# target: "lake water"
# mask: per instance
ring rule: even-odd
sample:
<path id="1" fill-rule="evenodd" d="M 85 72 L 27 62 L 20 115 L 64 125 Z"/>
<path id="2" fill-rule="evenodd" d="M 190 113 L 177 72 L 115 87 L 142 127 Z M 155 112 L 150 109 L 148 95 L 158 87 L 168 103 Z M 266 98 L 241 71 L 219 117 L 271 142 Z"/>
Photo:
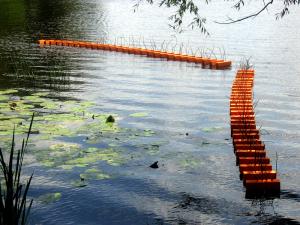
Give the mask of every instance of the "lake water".
<path id="1" fill-rule="evenodd" d="M 32 139 L 26 161 L 25 173 L 35 172 L 29 197 L 34 199 L 30 222 L 37 225 L 66 225 L 163 224 L 300 224 L 300 131 L 300 66 L 300 22 L 297 18 L 299 9 L 295 8 L 285 19 L 276 21 L 273 9 L 254 19 L 230 25 L 217 25 L 213 20 L 224 20 L 227 15 L 238 16 L 248 12 L 235 13 L 223 4 L 212 3 L 204 7 L 204 13 L 211 19 L 207 26 L 211 35 L 207 38 L 197 30 L 189 30 L 179 35 L 168 27 L 168 17 L 173 11 L 142 5 L 137 13 L 133 13 L 133 2 L 129 0 L 116 0 L 34 1 L 1 0 L 0 17 L 0 47 L 1 133 L 2 143 L 8 143 L 6 128 L 12 129 L 12 123 L 19 123 L 21 135 L 32 111 L 37 112 Z M 229 114 L 229 97 L 232 82 L 241 59 L 250 57 L 256 71 L 254 92 L 257 103 L 256 110 L 257 125 L 262 128 L 262 138 L 268 148 L 267 153 L 275 167 L 277 152 L 278 156 L 278 171 L 282 189 L 281 197 L 273 200 L 247 200 L 235 161 L 230 135 Z M 36 43 L 39 38 L 99 41 L 104 40 L 114 43 L 156 45 L 168 42 L 170 47 L 183 43 L 188 47 L 205 49 L 218 55 L 225 49 L 227 58 L 234 61 L 233 69 L 224 71 L 207 70 L 193 64 L 166 61 L 125 54 L 59 46 L 42 48 Z M 116 119 L 116 124 L 106 125 L 105 118 L 112 113 Z M 148 167 L 156 160 L 160 167 L 155 170 Z"/>

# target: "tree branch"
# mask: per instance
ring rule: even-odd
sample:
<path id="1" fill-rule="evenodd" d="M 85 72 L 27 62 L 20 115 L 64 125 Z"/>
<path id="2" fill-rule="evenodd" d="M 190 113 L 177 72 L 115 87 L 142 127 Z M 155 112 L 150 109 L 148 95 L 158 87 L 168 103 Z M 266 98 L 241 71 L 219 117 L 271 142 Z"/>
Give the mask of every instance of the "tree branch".
<path id="1" fill-rule="evenodd" d="M 239 19 L 234 20 L 234 19 L 229 18 L 230 21 L 226 22 L 222 22 L 214 21 L 215 23 L 220 24 L 230 24 L 239 22 L 250 18 L 258 16 L 258 15 L 268 8 L 269 5 L 273 4 L 273 1 L 275 0 L 271 0 L 267 3 L 266 3 L 262 9 L 255 13 Z"/>

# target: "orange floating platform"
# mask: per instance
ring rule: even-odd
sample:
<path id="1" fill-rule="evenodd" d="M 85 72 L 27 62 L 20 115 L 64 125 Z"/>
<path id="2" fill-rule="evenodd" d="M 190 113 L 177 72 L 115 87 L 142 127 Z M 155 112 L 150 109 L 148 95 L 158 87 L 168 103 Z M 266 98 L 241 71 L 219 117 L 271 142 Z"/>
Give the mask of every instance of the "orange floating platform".
<path id="1" fill-rule="evenodd" d="M 103 43 L 98 43 L 82 41 L 58 40 L 39 40 L 38 42 L 42 47 L 46 45 L 53 45 L 62 46 L 75 47 L 95 49 L 108 51 L 112 51 L 138 55 L 144 55 L 148 57 L 159 58 L 164 58 L 168 60 L 185 62 L 192 63 L 201 64 L 202 68 L 206 68 L 222 70 L 229 69 L 231 68 L 232 63 L 231 61 L 216 59 L 199 57 L 191 55 L 186 55 L 169 52 L 160 51 L 147 49 L 143 48 L 139 48 L 127 46 L 122 46 Z"/>
<path id="2" fill-rule="evenodd" d="M 272 166 L 265 150 L 265 145 L 260 138 L 260 132 L 256 127 L 253 103 L 254 70 L 238 70 L 232 86 L 232 90 L 230 100 L 230 115 L 231 133 L 233 144 L 234 152 L 236 156 L 236 164 L 239 166 L 240 176 L 246 189 L 246 197 L 253 197 L 271 195 L 280 195 L 280 181 L 277 177 L 277 171 L 272 170 Z"/>

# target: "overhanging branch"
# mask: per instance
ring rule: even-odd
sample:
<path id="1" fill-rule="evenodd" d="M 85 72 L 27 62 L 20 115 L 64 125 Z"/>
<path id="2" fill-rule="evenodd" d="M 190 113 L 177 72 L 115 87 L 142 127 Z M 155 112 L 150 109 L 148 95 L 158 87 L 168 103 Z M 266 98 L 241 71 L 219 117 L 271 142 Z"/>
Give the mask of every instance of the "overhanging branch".
<path id="1" fill-rule="evenodd" d="M 234 20 L 234 19 L 229 18 L 230 21 L 226 22 L 222 22 L 214 21 L 215 23 L 220 24 L 230 24 L 239 22 L 250 18 L 258 16 L 258 15 L 267 9 L 269 5 L 273 4 L 273 1 L 275 0 L 271 0 L 267 3 L 266 3 L 262 9 L 255 13 L 239 19 Z"/>

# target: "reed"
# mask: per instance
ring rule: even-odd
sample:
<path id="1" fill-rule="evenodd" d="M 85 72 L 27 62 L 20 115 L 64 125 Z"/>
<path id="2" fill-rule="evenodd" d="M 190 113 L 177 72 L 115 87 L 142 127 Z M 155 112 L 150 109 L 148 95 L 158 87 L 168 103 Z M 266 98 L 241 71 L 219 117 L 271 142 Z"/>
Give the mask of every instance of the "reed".
<path id="1" fill-rule="evenodd" d="M 23 164 L 24 154 L 27 148 L 28 141 L 32 126 L 34 115 L 32 116 L 30 124 L 26 139 L 23 139 L 21 149 L 16 151 L 15 150 L 15 129 L 13 132 L 11 147 L 7 162 L 6 158 L 3 153 L 2 149 L 0 147 L 0 169 L 1 173 L 0 180 L 0 192 L 1 196 L 0 203 L 0 225 L 23 225 L 27 224 L 28 218 L 32 204 L 33 200 L 28 203 L 27 196 L 33 175 L 32 173 L 26 184 L 22 184 L 21 177 L 22 168 Z"/>

